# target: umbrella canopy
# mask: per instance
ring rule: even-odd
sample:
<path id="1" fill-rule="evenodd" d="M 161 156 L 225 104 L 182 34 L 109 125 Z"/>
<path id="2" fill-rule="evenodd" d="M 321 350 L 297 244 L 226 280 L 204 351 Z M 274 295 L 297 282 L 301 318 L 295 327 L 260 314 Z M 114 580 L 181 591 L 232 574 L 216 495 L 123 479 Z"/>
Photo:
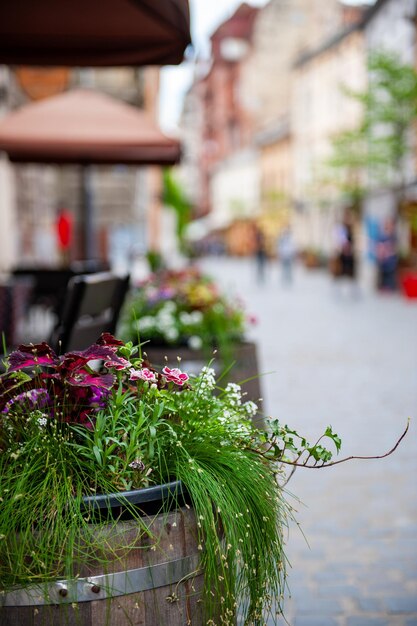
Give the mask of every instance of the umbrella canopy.
<path id="1" fill-rule="evenodd" d="M 180 145 L 177 140 L 166 137 L 160 130 L 151 117 L 141 110 L 100 93 L 86 90 L 75 90 L 37 102 L 29 104 L 7 115 L 0 120 L 0 150 L 7 152 L 11 161 L 31 163 L 48 163 L 99 164 L 172 165 L 179 161 L 180 153 Z"/>
<path id="2" fill-rule="evenodd" d="M 14 0 L 0 2 L 0 64 L 27 65 L 108 66 L 179 64 L 183 59 L 184 50 L 190 42 L 190 21 L 188 0 L 73 0 L 66 2 L 54 0 L 43 0 L 39 3 L 32 0 Z"/>

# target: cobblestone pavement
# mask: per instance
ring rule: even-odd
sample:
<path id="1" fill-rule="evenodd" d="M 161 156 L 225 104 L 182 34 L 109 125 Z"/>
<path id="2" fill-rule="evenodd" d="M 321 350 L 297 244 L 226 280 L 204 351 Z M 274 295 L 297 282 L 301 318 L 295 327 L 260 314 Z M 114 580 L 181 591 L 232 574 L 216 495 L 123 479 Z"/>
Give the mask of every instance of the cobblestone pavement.
<path id="1" fill-rule="evenodd" d="M 291 525 L 287 545 L 291 597 L 286 603 L 286 616 L 291 626 L 417 626 L 417 301 L 394 295 L 336 293 L 326 272 L 297 268 L 293 285 L 283 286 L 277 267 L 272 265 L 263 284 L 257 284 L 251 260 L 204 259 L 200 264 L 228 289 L 242 296 L 248 311 L 258 316 L 259 322 L 249 334 L 258 343 L 261 372 L 272 372 L 262 377 L 264 403 L 267 412 L 289 423 L 313 441 L 330 423 L 343 440 L 342 456 L 378 454 L 388 451 L 403 430 L 408 417 L 413 417 L 408 435 L 394 454 L 382 460 L 353 461 L 326 469 L 298 469 L 288 485 L 288 490 L 296 494 L 300 501 L 292 500 L 304 537 L 295 524 Z"/>

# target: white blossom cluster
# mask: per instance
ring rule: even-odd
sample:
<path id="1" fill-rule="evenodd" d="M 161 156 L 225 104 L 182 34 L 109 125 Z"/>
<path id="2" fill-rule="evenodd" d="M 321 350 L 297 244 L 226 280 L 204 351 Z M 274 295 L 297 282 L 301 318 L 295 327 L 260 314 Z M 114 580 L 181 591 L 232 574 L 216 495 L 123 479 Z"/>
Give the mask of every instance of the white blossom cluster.
<path id="1" fill-rule="evenodd" d="M 211 391 L 215 388 L 216 384 L 215 375 L 215 369 L 205 366 L 201 371 L 199 389 L 202 391 Z"/>
<path id="2" fill-rule="evenodd" d="M 175 314 L 177 307 L 174 301 L 167 301 L 159 311 L 156 316 L 155 323 L 159 330 L 168 341 L 175 341 L 179 338 L 179 333 L 176 321 Z"/>
<path id="3" fill-rule="evenodd" d="M 236 432 L 241 432 L 242 435 L 247 433 L 248 430 L 242 419 L 249 419 L 255 416 L 258 410 L 258 407 L 256 403 L 250 400 L 246 402 L 242 403 L 242 391 L 241 386 L 235 383 L 228 383 L 225 389 L 226 400 L 228 407 L 223 412 L 219 419 L 224 423 L 234 424 L 233 429 Z"/>
<path id="4" fill-rule="evenodd" d="M 191 325 L 191 326 L 200 324 L 203 319 L 203 314 L 200 310 L 196 310 L 189 313 L 185 311 L 180 312 L 179 319 L 182 324 L 186 326 Z"/>
<path id="5" fill-rule="evenodd" d="M 238 384 L 230 382 L 227 385 L 225 389 L 225 394 L 227 395 L 229 404 L 233 407 L 241 406 L 242 394 L 241 386 Z"/>
<path id="6" fill-rule="evenodd" d="M 250 400 L 243 404 L 243 408 L 244 408 L 249 417 L 254 417 L 256 414 L 258 410 L 258 405 L 254 402 Z"/>
<path id="7" fill-rule="evenodd" d="M 189 347 L 193 350 L 198 350 L 202 348 L 203 342 L 200 336 L 196 335 L 193 335 L 189 337 L 188 342 L 187 342 Z"/>
<path id="8" fill-rule="evenodd" d="M 140 334 L 148 335 L 156 330 L 163 336 L 166 341 L 171 342 L 177 341 L 180 335 L 180 331 L 181 327 L 195 327 L 202 323 L 203 317 L 203 313 L 199 310 L 190 312 L 182 311 L 178 314 L 177 304 L 171 300 L 165 302 L 161 308 L 155 316 L 149 315 L 145 315 L 136 321 L 136 328 Z M 188 344 L 191 349 L 197 350 L 201 348 L 203 344 L 202 338 L 195 334 L 188 339 Z"/>
<path id="9" fill-rule="evenodd" d="M 173 342 L 177 340 L 179 336 L 175 314 L 177 307 L 174 301 L 167 301 L 153 318 L 151 315 L 144 316 L 137 320 L 136 325 L 139 333 L 147 334 L 156 329 L 162 334 L 167 341 Z"/>
<path id="10" fill-rule="evenodd" d="M 144 316 L 137 320 L 135 324 L 136 328 L 140 333 L 142 332 L 146 333 L 154 329 L 155 323 L 155 319 L 151 316 Z"/>

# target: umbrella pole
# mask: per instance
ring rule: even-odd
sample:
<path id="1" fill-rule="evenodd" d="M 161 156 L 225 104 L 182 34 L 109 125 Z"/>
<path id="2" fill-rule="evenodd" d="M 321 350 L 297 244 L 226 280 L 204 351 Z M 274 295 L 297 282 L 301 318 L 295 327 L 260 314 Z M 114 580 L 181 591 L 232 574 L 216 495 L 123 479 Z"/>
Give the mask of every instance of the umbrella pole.
<path id="1" fill-rule="evenodd" d="M 96 258 L 96 241 L 94 225 L 94 206 L 92 180 L 92 167 L 89 165 L 83 165 L 81 168 L 81 205 L 80 226 L 80 230 L 82 241 L 81 249 L 84 260 L 90 260 Z"/>

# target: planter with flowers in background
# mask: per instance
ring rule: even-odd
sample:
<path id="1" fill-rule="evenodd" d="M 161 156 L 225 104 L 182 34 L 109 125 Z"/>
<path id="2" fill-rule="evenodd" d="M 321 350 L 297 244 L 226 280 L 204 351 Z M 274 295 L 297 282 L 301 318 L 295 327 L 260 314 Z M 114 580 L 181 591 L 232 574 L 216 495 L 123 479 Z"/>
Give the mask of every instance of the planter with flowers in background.
<path id="1" fill-rule="evenodd" d="M 152 274 L 133 289 L 124 308 L 118 334 L 125 340 L 143 344 L 142 349 L 151 362 L 160 363 L 165 362 L 171 367 L 178 366 L 179 361 L 187 371 L 197 372 L 210 362 L 222 384 L 229 382 L 242 384 L 246 398 L 256 402 L 261 409 L 261 387 L 259 375 L 257 347 L 255 343 L 246 339 L 247 327 L 256 320 L 248 314 L 241 300 L 224 295 L 212 278 L 193 267 L 182 270 L 161 270 Z M 260 425 L 261 419 L 258 414 L 255 422 Z"/>

